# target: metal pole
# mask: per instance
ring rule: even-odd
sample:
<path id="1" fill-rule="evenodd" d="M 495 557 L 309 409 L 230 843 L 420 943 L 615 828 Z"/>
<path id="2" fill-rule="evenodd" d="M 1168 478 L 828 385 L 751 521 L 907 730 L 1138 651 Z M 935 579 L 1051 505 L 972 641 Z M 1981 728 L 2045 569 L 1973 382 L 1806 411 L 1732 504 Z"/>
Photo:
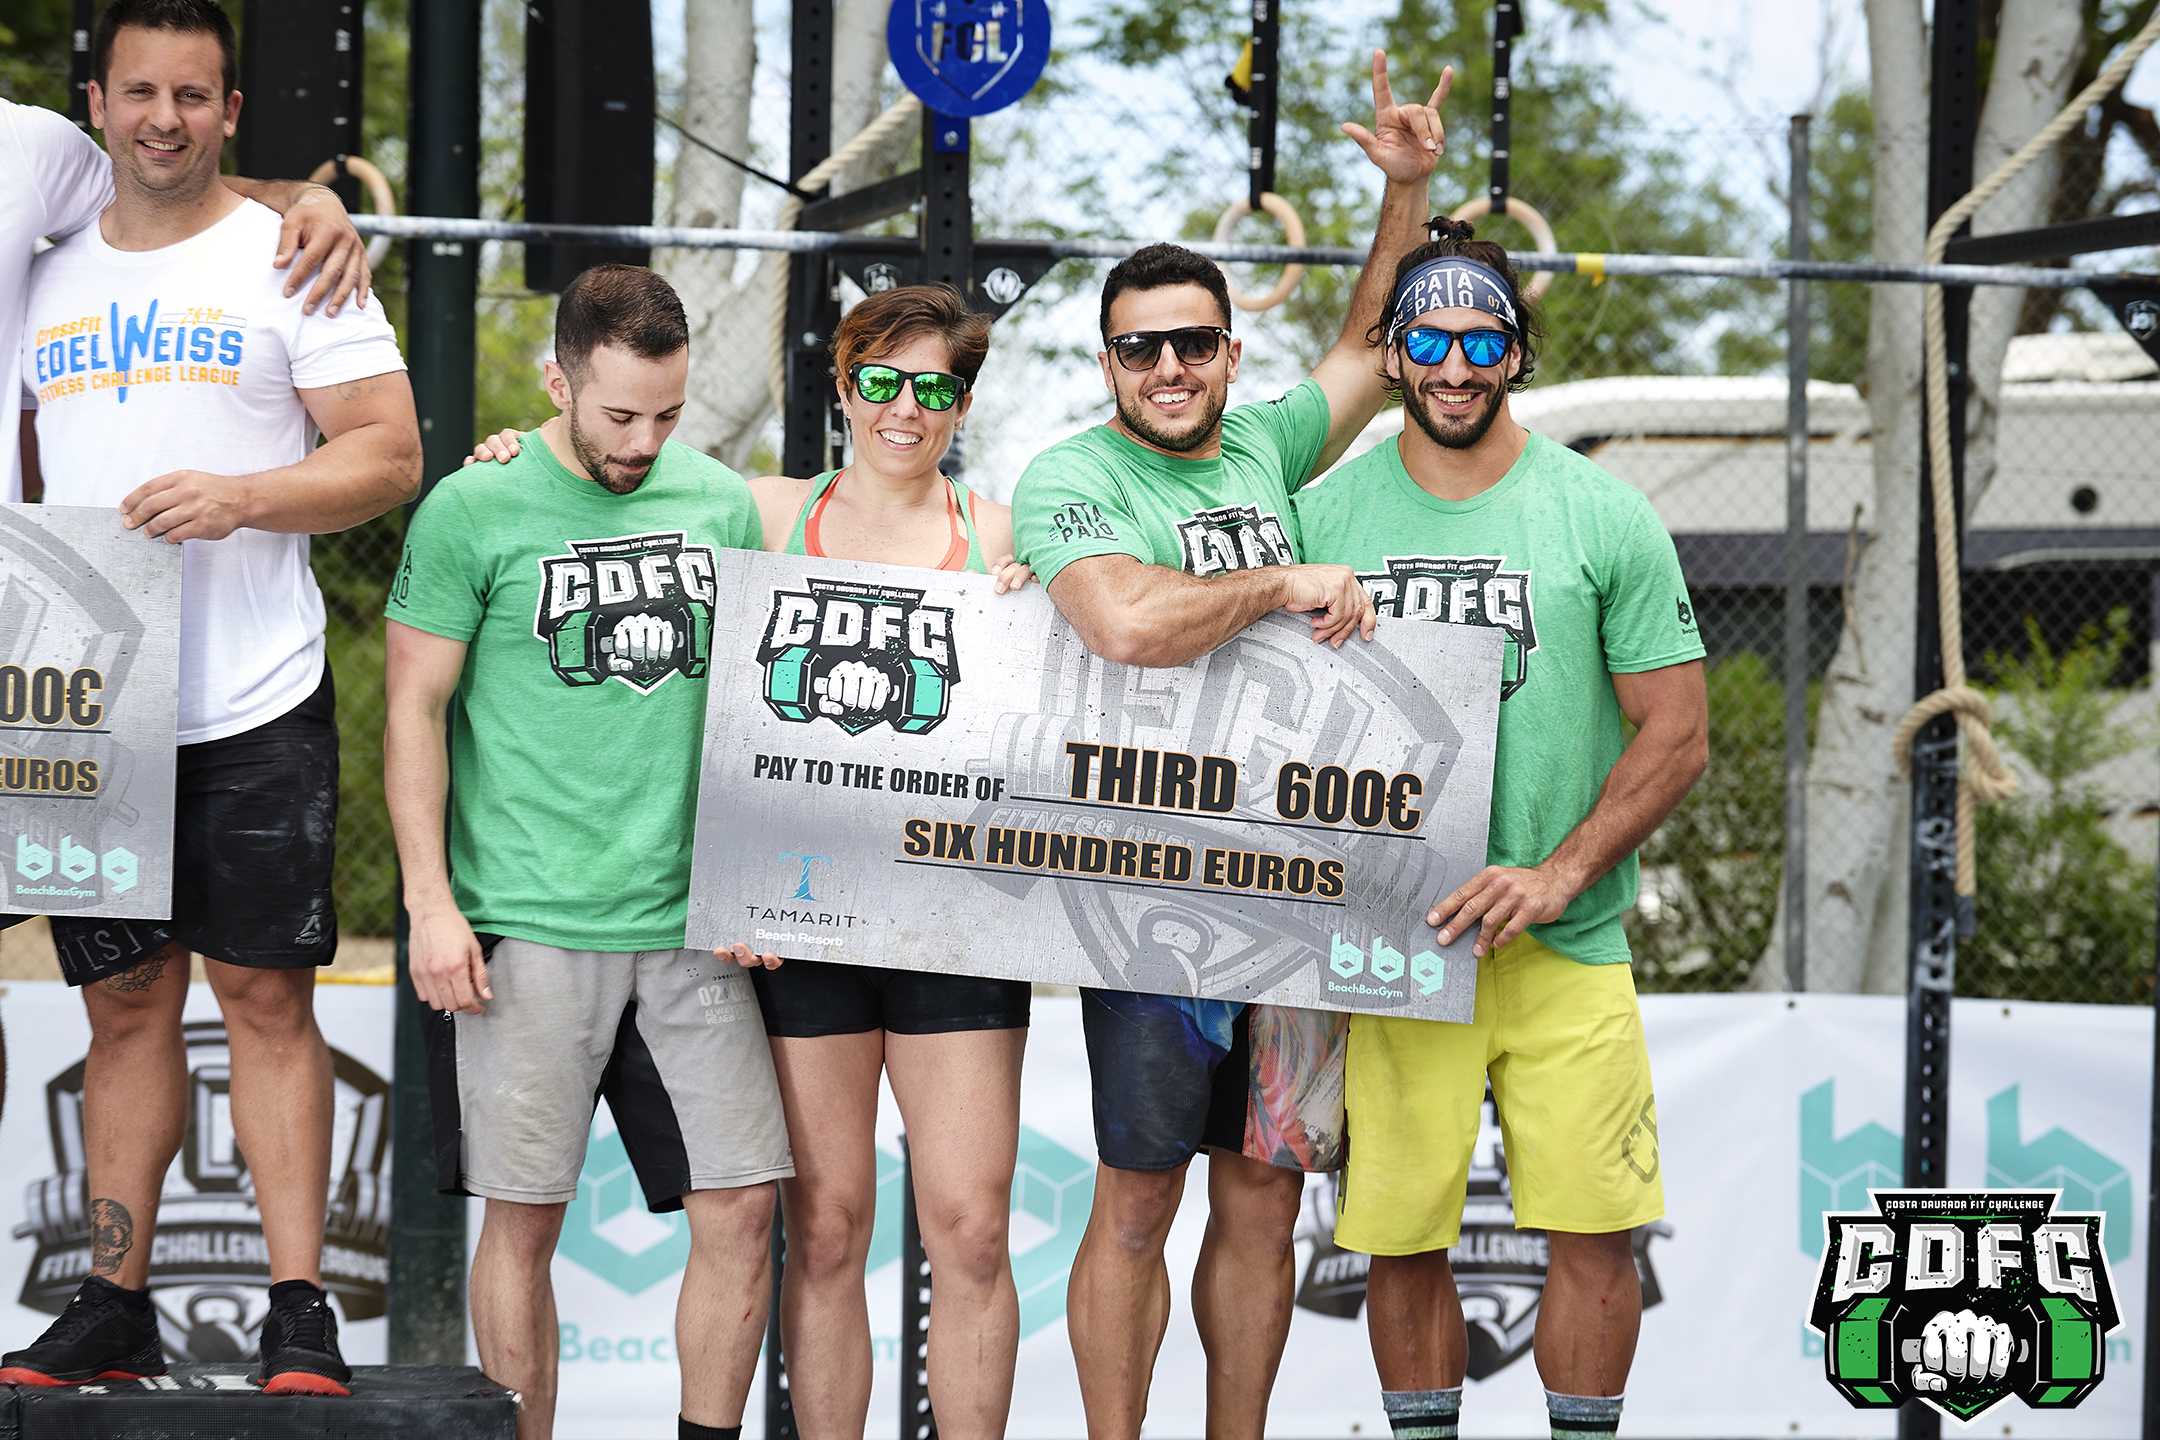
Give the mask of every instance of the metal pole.
<path id="1" fill-rule="evenodd" d="M 1788 284 L 1788 405 L 1784 625 L 1785 751 L 1784 946 L 1788 987 L 1796 992 L 1806 989 L 1807 881 L 1807 691 L 1810 675 L 1809 521 L 1808 511 L 1809 414 L 1807 388 L 1810 365 L 1810 285 L 1803 278 Z M 1810 249 L 1809 115 L 1790 118 L 1789 258 L 1806 260 Z"/>
<path id="2" fill-rule="evenodd" d="M 74 0 L 71 33 L 68 117 L 84 131 L 91 130 L 87 86 L 93 77 L 91 48 L 94 20 L 94 0 Z"/>
<path id="3" fill-rule="evenodd" d="M 1511 44 L 1523 31 L 1523 18 L 1518 0 L 1498 0 L 1494 14 L 1493 76 L 1491 122 L 1491 145 L 1489 198 L 1492 214 L 1498 216 L 1506 214 L 1510 179 L 1512 82 L 1511 77 Z"/>
<path id="4" fill-rule="evenodd" d="M 1279 22 L 1278 0 L 1251 0 L 1252 27 L 1251 110 L 1248 125 L 1249 204 L 1256 212 L 1260 209 L 1263 195 L 1275 191 L 1277 147 Z"/>
<path id="5" fill-rule="evenodd" d="M 394 1147 L 389 1300 L 389 1358 L 393 1364 L 463 1364 L 465 1359 L 466 1202 L 434 1189 L 425 1025 L 441 1022 L 421 1005 L 410 986 L 407 916 L 400 902 L 397 915 L 393 1133 Z M 475 216 L 478 208 L 480 0 L 433 0 L 413 8 L 411 68 L 411 168 L 415 204 L 435 215 Z M 409 258 L 411 281 L 405 342 L 424 449 L 424 480 L 454 472 L 472 440 L 474 417 L 474 357 L 478 246 L 463 240 L 415 240 Z"/>
<path id="6" fill-rule="evenodd" d="M 936 1440 L 938 1429 L 928 1390 L 929 1314 L 933 1279 L 922 1243 L 913 1182 L 911 1154 L 905 1133 L 900 1137 L 903 1190 L 901 1306 L 901 1364 L 899 1440 Z"/>
<path id="7" fill-rule="evenodd" d="M 1946 715 L 1922 730 L 1914 746 L 1911 792 L 1908 1007 L 1905 1070 L 1903 1185 L 1919 1189 L 1946 1184 L 1952 1008 L 1958 940 L 1971 927 L 1955 896 L 1954 825 L 1958 759 L 1955 726 Z M 1927 216 L 1930 224 L 1973 187 L 1975 134 L 1979 105 L 1978 20 L 1976 0 L 1938 0 L 1934 13 Z M 1938 542 L 1928 496 L 1927 434 L 1923 423 L 1917 562 L 1915 696 L 1931 693 L 1943 679 L 1935 557 Z M 1951 457 L 1955 530 L 1962 529 L 1970 290 L 1945 293 Z M 1941 1415 L 1921 1404 L 1907 1404 L 1899 1413 L 1898 1440 L 1940 1440 Z"/>
<path id="8" fill-rule="evenodd" d="M 784 361 L 786 402 L 783 414 L 783 470 L 789 475 L 808 476 L 821 472 L 833 462 L 838 428 L 826 349 L 839 317 L 830 262 L 824 255 L 801 255 L 790 265 Z M 788 177 L 795 183 L 831 154 L 833 0 L 794 0 L 791 36 L 791 121 Z"/>
<path id="9" fill-rule="evenodd" d="M 2160 1353 L 2155 1352 L 2154 1337 L 2160 1333 L 2160 1186 L 2156 1186 L 2153 1178 L 2160 1175 L 2160 943 L 2156 943 L 2154 990 L 2151 1000 L 2154 1013 L 2153 1075 L 2148 1130 L 2151 1137 L 2148 1172 L 2147 1259 L 2144 1340 L 2144 1380 L 2141 1434 L 2144 1440 L 2160 1440 Z M 2160 907 L 2160 895 L 2156 895 L 2156 907 Z"/>

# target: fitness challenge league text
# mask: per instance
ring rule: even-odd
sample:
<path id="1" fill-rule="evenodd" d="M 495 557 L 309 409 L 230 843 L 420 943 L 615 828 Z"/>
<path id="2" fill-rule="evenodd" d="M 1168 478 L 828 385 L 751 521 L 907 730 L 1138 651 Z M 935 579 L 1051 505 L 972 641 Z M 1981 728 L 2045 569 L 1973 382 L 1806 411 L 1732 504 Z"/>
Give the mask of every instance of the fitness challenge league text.
<path id="1" fill-rule="evenodd" d="M 1497 631 L 1429 623 L 1399 624 L 1336 651 L 1313 644 L 1303 621 L 1273 617 L 1188 667 L 1147 671 L 1090 654 L 1039 589 L 998 597 L 986 578 L 797 557 L 746 555 L 719 577 L 689 925 L 691 945 L 745 944 L 792 959 L 816 959 L 1466 1021 L 1476 978 L 1466 939 L 1443 950 L 1422 918 L 1430 903 L 1484 865 L 1501 662 Z"/>
<path id="2" fill-rule="evenodd" d="M 169 914 L 181 556 L 179 547 L 152 543 L 124 528 L 116 511 L 91 507 L 0 505 L 0 912 L 158 919 Z"/>

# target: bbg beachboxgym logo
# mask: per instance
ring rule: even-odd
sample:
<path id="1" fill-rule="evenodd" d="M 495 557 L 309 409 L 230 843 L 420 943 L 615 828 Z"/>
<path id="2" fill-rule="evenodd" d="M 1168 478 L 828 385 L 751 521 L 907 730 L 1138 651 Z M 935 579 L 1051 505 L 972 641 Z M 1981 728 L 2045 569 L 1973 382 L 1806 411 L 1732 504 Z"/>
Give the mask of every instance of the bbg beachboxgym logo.
<path id="1" fill-rule="evenodd" d="M 686 544 L 684 532 L 676 531 L 569 543 L 569 554 L 541 558 L 542 583 L 533 632 L 547 645 L 551 667 L 568 686 L 583 687 L 618 680 L 642 694 L 650 693 L 674 674 L 700 678 L 707 672 L 715 586 L 715 561 L 712 547 Z"/>
<path id="2" fill-rule="evenodd" d="M 2014 1394 L 2034 1409 L 2068 1409 L 2080 1404 L 2103 1378 L 2107 1334 L 2120 1323 L 2103 1238 L 2103 1215 L 2057 1210 L 2059 1190 L 1881 1190 L 1872 1193 L 1873 1210 L 1826 1214 L 1826 1247 L 1808 1323 L 1822 1335 L 1826 1376 L 1856 1409 L 1891 1409 L 1915 1400 L 1965 1422 Z"/>
<path id="3" fill-rule="evenodd" d="M 591 1136 L 577 1191 L 561 1230 L 558 1249 L 563 1256 L 625 1294 L 635 1296 L 664 1280 L 679 1274 L 688 1258 L 690 1246 L 689 1226 L 683 1213 L 650 1213 L 618 1130 Z"/>
<path id="4" fill-rule="evenodd" d="M 1412 984 L 1423 997 L 1437 994 L 1445 987 L 1446 959 L 1432 950 L 1420 950 L 1415 956 L 1407 956 L 1381 936 L 1374 936 L 1369 950 L 1349 942 L 1338 932 L 1332 935 L 1328 965 L 1330 977 L 1323 982 L 1329 993 L 1392 998 L 1407 996 Z"/>
<path id="5" fill-rule="evenodd" d="M 77 842 L 72 833 L 60 836 L 55 846 L 42 845 L 25 834 L 16 834 L 13 850 L 15 881 L 10 890 L 17 897 L 96 899 L 103 891 L 118 896 L 133 890 L 140 880 L 139 858 L 128 848 L 115 846 L 100 854 Z"/>
<path id="6" fill-rule="evenodd" d="M 1294 563 L 1294 555 L 1278 515 L 1261 512 L 1256 505 L 1218 507 L 1194 513 L 1177 523 L 1184 570 L 1199 578 L 1235 571 Z"/>
<path id="7" fill-rule="evenodd" d="M 928 734 L 947 716 L 953 687 L 960 681 L 950 608 L 923 604 L 925 591 L 885 585 L 810 578 L 802 591 L 777 591 L 758 658 L 765 670 L 765 702 L 781 719 L 802 724 L 826 717 L 852 736 L 882 724 L 907 734 Z"/>
<path id="8" fill-rule="evenodd" d="M 1504 569 L 1504 556 L 1444 557 L 1438 556 L 1389 557 L 1384 570 L 1357 574 L 1382 618 L 1426 619 L 1499 628 L 1508 636 L 1503 659 L 1501 700 L 1508 699 L 1526 683 L 1529 656 L 1537 647 L 1533 616 L 1531 571 Z"/>

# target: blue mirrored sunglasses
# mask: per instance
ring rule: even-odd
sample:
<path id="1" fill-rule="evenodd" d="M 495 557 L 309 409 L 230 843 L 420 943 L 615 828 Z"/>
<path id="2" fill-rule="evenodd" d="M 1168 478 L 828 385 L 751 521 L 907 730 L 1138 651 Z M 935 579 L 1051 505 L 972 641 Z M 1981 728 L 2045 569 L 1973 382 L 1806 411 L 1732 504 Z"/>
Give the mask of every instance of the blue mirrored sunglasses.
<path id="1" fill-rule="evenodd" d="M 1453 343 L 1459 338 L 1466 361 L 1474 367 L 1487 368 L 1501 364 L 1512 342 L 1511 334 L 1501 329 L 1481 328 L 1458 333 L 1434 327 L 1418 326 L 1403 332 L 1402 341 L 1409 359 L 1418 365 L 1433 366 L 1444 361 Z"/>

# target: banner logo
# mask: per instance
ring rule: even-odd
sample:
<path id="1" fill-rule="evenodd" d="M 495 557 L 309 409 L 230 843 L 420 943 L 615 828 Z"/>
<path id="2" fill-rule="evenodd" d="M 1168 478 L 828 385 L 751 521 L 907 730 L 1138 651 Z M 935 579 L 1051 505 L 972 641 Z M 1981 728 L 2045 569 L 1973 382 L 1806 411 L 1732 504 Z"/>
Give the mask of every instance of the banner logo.
<path id="1" fill-rule="evenodd" d="M 1387 559 L 1385 570 L 1358 574 L 1381 617 L 1439 620 L 1450 623 L 1490 626 L 1506 633 L 1501 700 L 1506 701 L 1526 683 L 1529 655 L 1537 649 L 1532 609 L 1532 573 L 1503 569 L 1504 556 L 1452 557 L 1417 556 Z"/>
<path id="2" fill-rule="evenodd" d="M 953 610 L 923 604 L 926 592 L 892 585 L 806 579 L 804 591 L 777 591 L 758 657 L 765 670 L 765 702 L 781 719 L 807 724 L 822 716 L 853 736 L 882 724 L 907 734 L 927 734 L 947 717 L 952 689 L 961 679 L 953 637 Z"/>
<path id="3" fill-rule="evenodd" d="M 2034 1409 L 2069 1409 L 2081 1403 L 2103 1378 L 2107 1336 L 2119 1323 L 2099 1213 L 2056 1212 L 2060 1192 L 2035 1190 L 1885 1190 L 1872 1193 L 1873 1209 L 1825 1215 L 1826 1248 L 1808 1325 L 1822 1335 L 1827 1380 L 1857 1409 L 1890 1409 L 1916 1400 L 1963 1422 L 2014 1394 Z"/>
<path id="4" fill-rule="evenodd" d="M 148 1287 L 166 1344 L 176 1359 L 216 1362 L 252 1360 L 267 1307 L 271 1273 L 251 1176 L 236 1143 L 229 1102 L 231 1064 L 224 1027 L 217 1021 L 194 1021 L 183 1026 L 188 1073 L 188 1122 L 181 1154 L 166 1175 L 152 1247 Z M 385 1314 L 387 1277 L 389 1081 L 357 1059 L 332 1049 L 335 1148 L 322 1256 L 322 1282 L 348 1323 Z M 85 1063 L 80 1060 L 46 1083 L 46 1108 L 54 1171 L 25 1187 L 25 1219 L 13 1232 L 37 1245 L 18 1294 L 23 1306 L 57 1316 L 91 1271 L 83 1087 Z"/>
<path id="5" fill-rule="evenodd" d="M 686 544 L 684 532 L 676 531 L 570 543 L 570 554 L 541 558 L 542 582 L 534 635 L 548 645 L 550 665 L 567 686 L 585 687 L 616 679 L 645 695 L 676 674 L 701 679 L 707 671 L 714 596 L 714 550 L 709 546 Z"/>
<path id="6" fill-rule="evenodd" d="M 1294 554 L 1278 515 L 1261 512 L 1256 505 L 1218 507 L 1193 514 L 1177 523 L 1184 570 L 1197 577 L 1205 577 L 1233 571 L 1296 563 Z"/>
<path id="7" fill-rule="evenodd" d="M 649 1211 L 619 1131 L 603 1134 L 593 1133 L 579 1178 L 576 1198 L 568 1208 L 557 1246 L 559 1254 L 623 1293 L 634 1296 L 681 1272 L 690 1252 L 688 1219 L 680 1212 L 656 1214 Z"/>

